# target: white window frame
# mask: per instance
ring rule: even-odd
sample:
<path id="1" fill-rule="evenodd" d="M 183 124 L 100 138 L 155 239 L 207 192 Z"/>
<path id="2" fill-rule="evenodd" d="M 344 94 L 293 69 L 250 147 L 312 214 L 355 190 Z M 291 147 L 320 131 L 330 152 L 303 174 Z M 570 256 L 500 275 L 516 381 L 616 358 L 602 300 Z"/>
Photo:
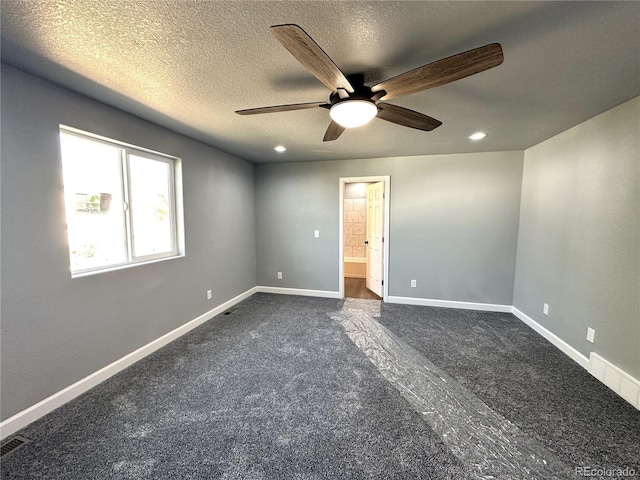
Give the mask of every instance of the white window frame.
<path id="1" fill-rule="evenodd" d="M 127 260 L 120 263 L 71 271 L 72 278 L 79 277 L 128 268 L 185 256 L 184 223 L 182 192 L 181 159 L 173 156 L 105 137 L 64 125 L 59 125 L 60 134 L 74 135 L 84 139 L 102 143 L 120 149 L 121 174 L 120 178 L 125 210 L 124 216 Z M 135 231 L 131 210 L 136 207 L 130 203 L 131 181 L 129 155 L 133 155 L 168 164 L 170 168 L 169 191 L 169 211 L 171 230 L 171 251 L 154 254 L 136 256 L 134 239 Z M 60 145 L 60 157 L 62 165 L 62 150 Z M 71 267 L 71 257 L 69 263 Z"/>

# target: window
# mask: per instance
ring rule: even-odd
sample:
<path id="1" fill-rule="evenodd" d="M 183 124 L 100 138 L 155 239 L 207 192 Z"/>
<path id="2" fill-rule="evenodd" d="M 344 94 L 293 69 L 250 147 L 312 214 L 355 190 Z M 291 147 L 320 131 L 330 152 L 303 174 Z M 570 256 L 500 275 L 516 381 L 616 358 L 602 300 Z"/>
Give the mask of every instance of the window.
<path id="1" fill-rule="evenodd" d="M 60 138 L 70 261 L 72 277 L 150 261 L 178 256 L 183 253 L 181 248 L 183 233 L 180 224 L 181 213 L 176 193 L 180 191 L 180 185 L 175 184 L 179 174 L 180 163 L 179 159 L 60 126 Z"/>

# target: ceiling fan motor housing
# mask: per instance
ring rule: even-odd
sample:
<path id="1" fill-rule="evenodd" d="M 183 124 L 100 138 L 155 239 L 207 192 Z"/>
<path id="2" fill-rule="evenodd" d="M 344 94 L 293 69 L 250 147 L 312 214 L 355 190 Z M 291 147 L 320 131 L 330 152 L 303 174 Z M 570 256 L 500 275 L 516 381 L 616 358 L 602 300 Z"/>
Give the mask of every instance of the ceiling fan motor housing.
<path id="1" fill-rule="evenodd" d="M 353 74 L 351 75 L 347 75 L 347 78 L 354 90 L 351 94 L 346 90 L 340 88 L 330 94 L 330 105 L 326 106 L 329 108 L 334 105 L 341 102 L 351 100 L 361 100 L 368 101 L 375 103 L 387 93 L 384 90 L 373 93 L 371 88 L 365 85 L 364 84 L 364 74 Z"/>
<path id="2" fill-rule="evenodd" d="M 356 100 L 369 101 L 375 104 L 376 102 L 371 98 L 373 94 L 372 93 L 370 88 L 364 87 L 363 89 L 354 91 L 353 93 L 348 93 L 344 90 L 335 91 L 330 94 L 330 105 L 327 106 L 327 108 L 331 108 L 332 106 L 342 102 Z M 347 95 L 343 94 L 341 99 L 341 92 L 345 92 Z"/>

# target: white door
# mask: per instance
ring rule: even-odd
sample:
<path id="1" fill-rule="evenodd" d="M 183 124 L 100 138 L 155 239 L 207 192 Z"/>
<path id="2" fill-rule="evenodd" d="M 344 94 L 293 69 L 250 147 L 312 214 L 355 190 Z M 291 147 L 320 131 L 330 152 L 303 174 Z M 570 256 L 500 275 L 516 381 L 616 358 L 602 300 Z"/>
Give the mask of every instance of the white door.
<path id="1" fill-rule="evenodd" d="M 377 295 L 383 297 L 383 243 L 384 221 L 384 182 L 378 182 L 367 186 L 367 241 L 366 245 L 367 249 L 366 287 Z"/>

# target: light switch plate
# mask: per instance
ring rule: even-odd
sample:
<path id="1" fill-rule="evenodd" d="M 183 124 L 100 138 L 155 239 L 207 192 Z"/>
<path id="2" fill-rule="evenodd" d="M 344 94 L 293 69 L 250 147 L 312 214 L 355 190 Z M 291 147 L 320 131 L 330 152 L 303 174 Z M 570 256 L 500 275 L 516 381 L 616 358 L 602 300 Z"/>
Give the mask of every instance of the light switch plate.
<path id="1" fill-rule="evenodd" d="M 594 343 L 595 335 L 595 330 L 589 327 L 588 329 L 587 327 L 587 336 L 586 338 L 589 342 Z"/>

